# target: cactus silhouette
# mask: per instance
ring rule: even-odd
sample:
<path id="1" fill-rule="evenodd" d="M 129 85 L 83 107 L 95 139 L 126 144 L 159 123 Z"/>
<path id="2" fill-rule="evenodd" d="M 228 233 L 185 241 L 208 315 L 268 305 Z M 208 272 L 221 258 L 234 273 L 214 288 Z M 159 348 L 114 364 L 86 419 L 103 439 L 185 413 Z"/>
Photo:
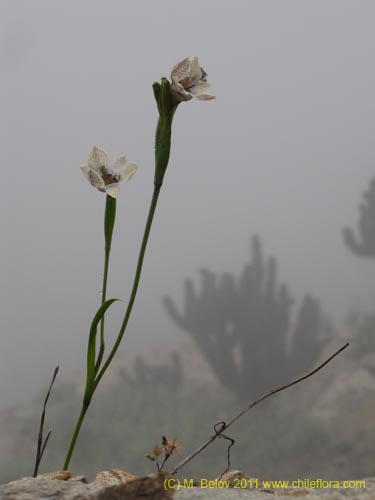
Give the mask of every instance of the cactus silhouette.
<path id="1" fill-rule="evenodd" d="M 260 237 L 254 236 L 251 243 L 252 261 L 246 264 L 239 279 L 228 273 L 218 276 L 206 269 L 201 270 L 201 284 L 200 291 L 195 290 L 191 279 L 185 280 L 184 311 L 181 313 L 170 297 L 164 297 L 164 305 L 169 316 L 177 325 L 191 336 L 209 364 L 220 383 L 241 398 L 251 396 L 273 388 L 277 384 L 311 367 L 319 356 L 325 344 L 325 339 L 319 338 L 323 323 L 319 302 L 309 295 L 305 295 L 292 330 L 291 319 L 292 300 L 286 285 L 278 283 L 276 258 L 264 259 Z"/>
<path id="2" fill-rule="evenodd" d="M 356 255 L 360 257 L 375 258 L 375 176 L 370 180 L 368 190 L 363 193 L 363 201 L 359 207 L 360 214 L 358 224 L 359 227 L 360 241 L 356 240 L 354 233 L 351 228 L 344 228 L 343 233 L 344 241 L 348 248 Z M 364 359 L 368 358 L 370 361 L 364 364 L 368 371 L 375 376 L 373 357 L 375 350 L 375 338 L 374 334 L 375 318 L 374 314 L 364 314 L 357 319 L 355 326 L 355 348 L 354 353 L 360 359 Z"/>
<path id="3" fill-rule="evenodd" d="M 151 365 L 146 362 L 140 357 L 135 360 L 133 374 L 124 368 L 120 369 L 119 374 L 121 378 L 129 383 L 134 387 L 140 387 L 161 386 L 170 389 L 177 389 L 181 387 L 183 380 L 183 371 L 180 356 L 176 353 L 172 353 L 171 358 L 171 364 Z"/>
<path id="4" fill-rule="evenodd" d="M 368 190 L 363 193 L 364 202 L 361 203 L 359 207 L 360 215 L 358 223 L 359 228 L 360 240 L 357 240 L 352 229 L 346 227 L 343 231 L 343 235 L 344 241 L 348 248 L 355 254 L 360 257 L 369 257 L 375 258 L 375 177 L 370 180 L 370 181 Z"/>

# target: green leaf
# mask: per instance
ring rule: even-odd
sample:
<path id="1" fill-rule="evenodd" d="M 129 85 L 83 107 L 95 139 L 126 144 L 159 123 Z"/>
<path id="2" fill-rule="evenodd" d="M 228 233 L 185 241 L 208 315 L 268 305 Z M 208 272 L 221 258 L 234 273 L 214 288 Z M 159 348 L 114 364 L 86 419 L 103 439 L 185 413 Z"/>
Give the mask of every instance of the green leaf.
<path id="1" fill-rule="evenodd" d="M 161 87 L 159 83 L 157 82 L 156 81 L 153 85 L 153 89 L 154 95 L 157 105 L 159 113 L 161 112 L 160 103 L 160 93 Z"/>
<path id="2" fill-rule="evenodd" d="M 105 242 L 105 246 L 106 252 L 109 252 L 111 247 L 112 238 L 115 220 L 116 214 L 116 199 L 111 197 L 112 196 L 107 195 L 106 198 L 105 221 L 104 224 Z"/>
<path id="3" fill-rule="evenodd" d="M 84 403 L 89 403 L 91 399 L 93 392 L 95 380 L 96 347 L 96 343 L 97 327 L 108 308 L 116 301 L 120 299 L 109 299 L 102 304 L 95 315 L 91 324 L 89 338 L 87 356 L 87 371 L 86 386 L 84 398 Z"/>
<path id="4" fill-rule="evenodd" d="M 159 116 L 156 132 L 155 145 L 155 175 L 154 182 L 155 186 L 161 186 L 163 182 L 164 177 L 169 161 L 171 146 L 172 117 L 163 118 L 162 116 Z"/>
<path id="5" fill-rule="evenodd" d="M 161 79 L 160 92 L 160 98 L 159 96 L 160 102 L 161 112 L 161 116 L 171 118 L 174 113 L 174 101 L 169 80 L 164 77 Z"/>

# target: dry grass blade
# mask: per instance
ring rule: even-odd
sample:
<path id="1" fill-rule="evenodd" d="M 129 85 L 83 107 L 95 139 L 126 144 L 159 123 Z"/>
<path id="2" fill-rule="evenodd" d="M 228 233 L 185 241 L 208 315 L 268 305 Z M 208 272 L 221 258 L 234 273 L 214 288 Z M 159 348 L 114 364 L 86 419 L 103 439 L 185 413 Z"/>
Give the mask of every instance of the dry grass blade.
<path id="1" fill-rule="evenodd" d="M 54 371 L 52 379 L 47 393 L 44 401 L 39 430 L 37 444 L 37 450 L 35 464 L 34 468 L 33 477 L 36 477 L 38 474 L 38 470 L 46 447 L 51 434 L 51 430 L 49 430 L 45 439 L 43 443 L 43 433 L 45 417 L 47 403 L 50 395 L 51 390 L 56 378 L 57 374 L 59 370 L 59 366 L 57 366 Z"/>

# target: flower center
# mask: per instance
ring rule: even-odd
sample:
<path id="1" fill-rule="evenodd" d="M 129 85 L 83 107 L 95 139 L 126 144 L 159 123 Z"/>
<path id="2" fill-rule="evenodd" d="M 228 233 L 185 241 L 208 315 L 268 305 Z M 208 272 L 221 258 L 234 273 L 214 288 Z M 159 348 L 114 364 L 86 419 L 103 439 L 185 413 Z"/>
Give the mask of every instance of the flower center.
<path id="1" fill-rule="evenodd" d="M 110 174 L 107 170 L 105 166 L 101 166 L 100 169 L 102 178 L 106 186 L 113 183 L 118 181 L 117 180 L 116 175 Z"/>

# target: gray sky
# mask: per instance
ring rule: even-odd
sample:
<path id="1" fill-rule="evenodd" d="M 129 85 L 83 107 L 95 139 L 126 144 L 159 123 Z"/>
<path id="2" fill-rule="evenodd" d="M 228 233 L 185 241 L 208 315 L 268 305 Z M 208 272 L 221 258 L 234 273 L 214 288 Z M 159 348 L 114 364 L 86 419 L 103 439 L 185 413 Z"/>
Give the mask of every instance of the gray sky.
<path id="1" fill-rule="evenodd" d="M 172 154 L 152 232 L 137 303 L 127 333 L 126 348 L 132 351 L 172 339 L 185 338 L 164 315 L 160 298 L 167 293 L 181 299 L 183 278 L 197 277 L 201 267 L 238 273 L 249 258 L 249 238 L 252 233 L 260 233 L 266 253 L 277 256 L 281 275 L 297 299 L 307 290 L 319 297 L 326 312 L 339 322 L 352 306 L 368 309 L 375 305 L 375 263 L 354 257 L 344 246 L 341 239 L 342 226 L 356 226 L 360 197 L 375 172 L 374 23 L 375 7 L 374 1 L 288 1 L 215 0 L 180 2 L 170 0 L 146 1 L 2 1 L 0 9 L 2 88 L 1 139 L 3 179 L 0 220 L 5 231 L 1 253 L 1 305 L 0 406 L 9 406 L 33 395 L 48 381 L 53 368 L 58 361 L 63 375 L 85 369 L 87 329 L 98 304 L 103 255 L 102 221 L 105 197 L 90 187 L 79 170 L 94 143 L 116 156 L 125 153 L 141 167 L 135 177 L 124 187 L 119 199 L 109 295 L 127 299 L 152 189 L 153 173 L 153 139 L 157 116 L 151 85 L 186 56 L 198 56 L 211 81 L 216 101 L 182 103 L 174 121 Z M 119 322 L 124 304 L 113 311 L 113 330 Z"/>

